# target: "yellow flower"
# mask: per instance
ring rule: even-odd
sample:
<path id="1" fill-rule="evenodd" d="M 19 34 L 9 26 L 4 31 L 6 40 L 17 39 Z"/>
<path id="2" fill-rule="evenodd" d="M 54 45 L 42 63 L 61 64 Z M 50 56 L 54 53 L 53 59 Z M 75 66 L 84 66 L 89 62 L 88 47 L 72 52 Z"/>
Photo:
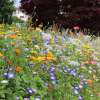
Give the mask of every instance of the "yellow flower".
<path id="1" fill-rule="evenodd" d="M 47 57 L 53 57 L 55 56 L 51 53 L 53 52 L 48 52 L 47 55 Z"/>
<path id="2" fill-rule="evenodd" d="M 33 56 L 29 57 L 29 60 L 33 61 L 38 59 L 35 57 L 31 57 Z"/>
<path id="3" fill-rule="evenodd" d="M 33 56 L 28 58 L 32 61 L 42 61 L 46 59 L 43 57 L 35 57 Z"/>
<path id="4" fill-rule="evenodd" d="M 43 31 L 38 27 L 37 26 L 36 31 L 41 32 Z"/>
<path id="5" fill-rule="evenodd" d="M 45 57 L 37 57 L 37 60 L 41 61 L 45 60 Z"/>
<path id="6" fill-rule="evenodd" d="M 32 61 L 40 61 L 51 60 L 55 60 L 55 58 L 51 57 L 46 57 L 42 56 L 44 57 L 30 57 L 29 59 Z"/>
<path id="7" fill-rule="evenodd" d="M 39 27 L 43 27 L 43 24 L 40 24 Z"/>
<path id="8" fill-rule="evenodd" d="M 53 54 L 51 53 L 53 52 L 48 52 L 46 58 L 46 60 L 55 60 L 55 58 Z"/>
<path id="9" fill-rule="evenodd" d="M 0 34 L 5 34 L 5 32 L 0 32 Z"/>
<path id="10" fill-rule="evenodd" d="M 34 57 L 34 56 L 29 57 L 30 60 L 33 61 L 40 61 L 51 60 L 55 60 L 55 59 L 54 55 L 50 52 L 47 52 L 49 53 L 45 56 Z"/>
<path id="11" fill-rule="evenodd" d="M 88 49 L 90 49 L 90 45 L 89 44 L 85 44 L 84 43 L 83 48 Z"/>
<path id="12" fill-rule="evenodd" d="M 3 55 L 0 51 L 0 57 L 3 57 Z"/>

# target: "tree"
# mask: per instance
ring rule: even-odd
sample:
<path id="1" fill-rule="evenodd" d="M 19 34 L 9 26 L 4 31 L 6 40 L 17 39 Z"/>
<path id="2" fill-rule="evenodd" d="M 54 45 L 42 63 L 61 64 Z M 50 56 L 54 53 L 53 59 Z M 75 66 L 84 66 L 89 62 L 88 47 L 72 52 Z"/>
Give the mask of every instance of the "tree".
<path id="1" fill-rule="evenodd" d="M 11 21 L 12 14 L 14 10 L 14 1 L 12 0 L 0 0 L 0 23 L 9 23 L 10 25 Z"/>
<path id="2" fill-rule="evenodd" d="M 59 26 L 73 27 L 75 25 L 80 25 L 82 29 L 83 28 L 89 28 L 93 30 L 100 30 L 100 0 L 21 0 L 21 7 L 22 11 L 27 12 L 25 13 L 31 16 L 32 16 L 33 20 L 32 20 L 34 25 L 37 26 L 41 23 L 43 23 L 45 25 L 50 25 L 55 23 L 56 24 Z"/>

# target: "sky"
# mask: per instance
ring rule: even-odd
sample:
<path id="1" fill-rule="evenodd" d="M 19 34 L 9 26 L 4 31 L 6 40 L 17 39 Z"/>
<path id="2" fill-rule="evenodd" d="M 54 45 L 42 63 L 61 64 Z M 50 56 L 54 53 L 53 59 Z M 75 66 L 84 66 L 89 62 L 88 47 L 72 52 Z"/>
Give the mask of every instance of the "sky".
<path id="1" fill-rule="evenodd" d="M 17 8 L 20 4 L 20 0 L 15 0 L 15 5 Z"/>

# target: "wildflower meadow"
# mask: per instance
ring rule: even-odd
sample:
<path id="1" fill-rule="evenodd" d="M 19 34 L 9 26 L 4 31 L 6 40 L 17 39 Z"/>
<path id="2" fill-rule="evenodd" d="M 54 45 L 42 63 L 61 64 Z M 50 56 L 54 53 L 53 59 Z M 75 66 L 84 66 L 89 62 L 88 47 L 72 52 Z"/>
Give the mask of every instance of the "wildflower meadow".
<path id="1" fill-rule="evenodd" d="M 100 100 L 100 56 L 99 52 L 100 48 L 99 41 L 97 46 L 95 40 L 91 40 L 91 36 L 85 35 L 79 35 L 76 37 L 71 37 L 67 35 L 65 31 L 61 34 L 54 31 L 50 31 L 50 30 L 45 31 L 41 30 L 38 26 L 35 30 L 34 28 L 28 29 L 24 26 L 8 25 L 0 24 L 0 100 Z"/>

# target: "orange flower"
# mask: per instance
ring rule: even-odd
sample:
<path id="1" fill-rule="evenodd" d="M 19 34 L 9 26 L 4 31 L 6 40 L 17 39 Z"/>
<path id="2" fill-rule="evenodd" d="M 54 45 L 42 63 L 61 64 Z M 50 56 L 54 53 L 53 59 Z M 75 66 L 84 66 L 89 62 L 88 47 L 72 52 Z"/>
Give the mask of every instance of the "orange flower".
<path id="1" fill-rule="evenodd" d="M 0 57 L 3 57 L 3 55 L 0 51 Z"/>
<path id="2" fill-rule="evenodd" d="M 18 48 L 15 49 L 16 55 L 20 55 L 21 54 L 21 50 Z"/>
<path id="3" fill-rule="evenodd" d="M 17 66 L 15 70 L 17 72 L 21 72 L 22 70 L 22 68 L 18 66 Z"/>
<path id="4" fill-rule="evenodd" d="M 8 37 L 12 39 L 18 38 L 17 37 L 17 35 L 16 34 L 12 34 Z"/>
<path id="5" fill-rule="evenodd" d="M 93 80 L 89 79 L 88 78 L 87 82 L 89 85 L 93 84 Z"/>
<path id="6" fill-rule="evenodd" d="M 46 57 L 45 60 L 55 60 L 55 58 L 51 57 Z"/>

